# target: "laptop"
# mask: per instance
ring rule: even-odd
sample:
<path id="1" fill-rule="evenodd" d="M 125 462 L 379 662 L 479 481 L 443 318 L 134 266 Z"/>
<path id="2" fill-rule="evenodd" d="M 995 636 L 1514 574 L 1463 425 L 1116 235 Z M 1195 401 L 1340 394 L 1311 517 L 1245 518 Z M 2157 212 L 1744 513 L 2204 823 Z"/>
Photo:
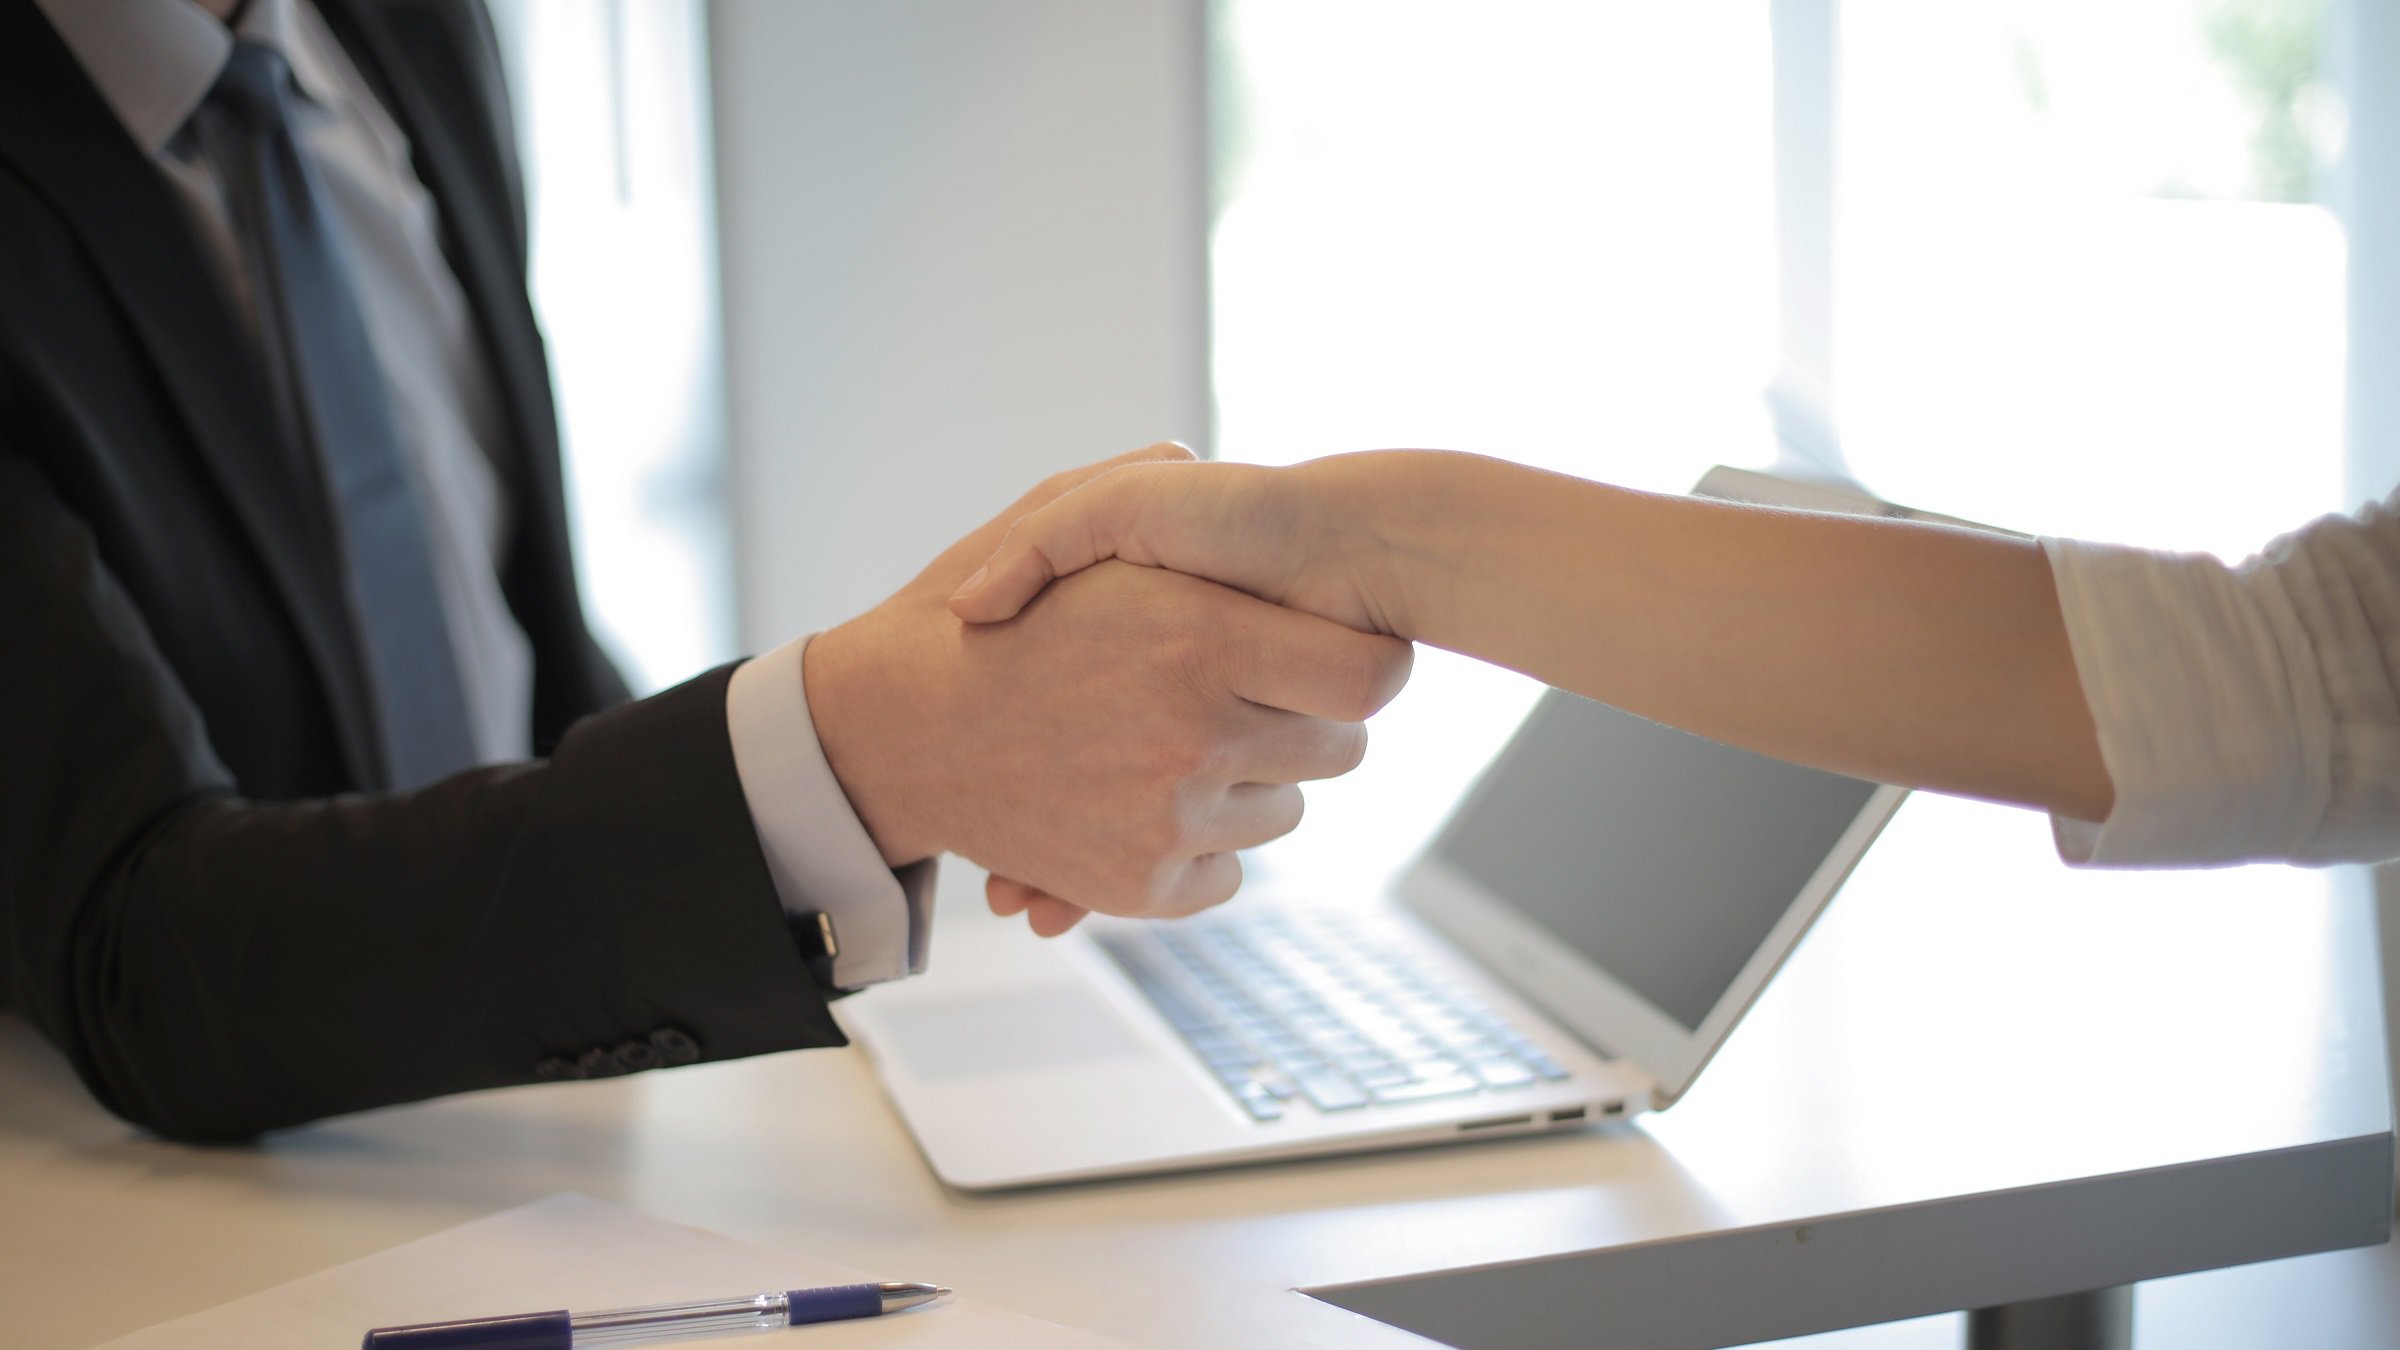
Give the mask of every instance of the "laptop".
<path id="1" fill-rule="evenodd" d="M 1546 693 L 1386 896 L 1317 908 L 1304 897 L 1248 894 L 1208 914 L 1164 923 L 1092 918 L 1066 939 L 950 958 L 941 971 L 839 1006 L 935 1172 L 953 1187 L 985 1190 L 1576 1129 L 1670 1106 L 1687 1091 L 1903 800 L 1905 791 L 1796 766 L 1705 740 L 1557 690 Z M 1718 468 L 1699 492 L 1765 504 L 1917 516 L 1843 489 Z"/>

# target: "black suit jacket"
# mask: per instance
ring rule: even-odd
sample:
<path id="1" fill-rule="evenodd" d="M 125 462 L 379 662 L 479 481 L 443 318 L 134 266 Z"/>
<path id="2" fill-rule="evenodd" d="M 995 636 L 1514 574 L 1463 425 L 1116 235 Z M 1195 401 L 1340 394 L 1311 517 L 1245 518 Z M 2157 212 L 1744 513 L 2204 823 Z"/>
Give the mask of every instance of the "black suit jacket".
<path id="1" fill-rule="evenodd" d="M 30 0 L 0 0 L 0 997 L 60 1046 L 101 1101 L 124 1117 L 175 1137 L 232 1138 L 332 1113 L 468 1089 L 841 1041 L 777 903 L 732 765 L 723 707 L 726 669 L 622 708 L 623 686 L 588 634 L 576 595 L 543 347 L 526 297 L 523 214 L 495 50 L 477 0 L 317 0 L 320 9 L 412 140 L 417 171 L 440 205 L 446 252 L 478 314 L 513 432 L 499 458 L 518 510 L 502 588 L 536 655 L 534 726 L 544 760 L 466 774 L 412 793 L 387 793 L 329 511 L 303 451 L 283 438 L 253 346 L 171 187 L 125 132 Z"/>

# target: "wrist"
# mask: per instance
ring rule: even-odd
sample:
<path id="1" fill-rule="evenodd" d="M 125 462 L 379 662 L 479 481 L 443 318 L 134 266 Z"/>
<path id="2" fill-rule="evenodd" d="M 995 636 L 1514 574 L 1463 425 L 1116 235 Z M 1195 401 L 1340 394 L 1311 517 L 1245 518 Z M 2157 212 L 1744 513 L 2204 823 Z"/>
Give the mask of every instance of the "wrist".
<path id="1" fill-rule="evenodd" d="M 898 656 L 879 609 L 816 636 L 807 647 L 801 672 L 811 718 L 829 768 L 886 864 L 898 868 L 933 856 L 944 850 L 939 828 L 919 817 L 912 804 L 926 799 L 909 788 L 909 770 L 922 751 L 909 736 L 923 722 L 902 712 L 911 700 L 897 675 L 910 664 Z"/>
<path id="2" fill-rule="evenodd" d="M 1439 604 L 1451 558 L 1445 539 L 1449 512 L 1442 506 L 1451 488 L 1440 481 L 1454 454 L 1406 450 L 1369 452 L 1328 457 L 1299 467 L 1320 477 L 1315 495 L 1327 512 L 1321 527 L 1338 545 L 1352 584 L 1382 632 L 1415 641 L 1439 626 Z"/>

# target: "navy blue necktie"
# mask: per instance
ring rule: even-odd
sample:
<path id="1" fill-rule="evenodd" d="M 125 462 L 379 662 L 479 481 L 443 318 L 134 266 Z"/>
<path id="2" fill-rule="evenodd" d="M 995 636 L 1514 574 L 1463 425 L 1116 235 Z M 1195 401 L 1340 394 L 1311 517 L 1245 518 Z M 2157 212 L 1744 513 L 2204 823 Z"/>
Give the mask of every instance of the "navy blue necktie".
<path id="1" fill-rule="evenodd" d="M 241 40 L 208 98 L 231 131 L 220 158 L 257 270 L 253 292 L 303 436 L 317 457 L 337 519 L 361 646 L 374 688 L 388 787 L 415 787 L 470 766 L 476 761 L 460 675 L 443 614 L 422 510 L 405 465 L 389 397 L 347 266 L 347 252 L 323 185 L 293 129 L 291 70 L 279 51 Z"/>

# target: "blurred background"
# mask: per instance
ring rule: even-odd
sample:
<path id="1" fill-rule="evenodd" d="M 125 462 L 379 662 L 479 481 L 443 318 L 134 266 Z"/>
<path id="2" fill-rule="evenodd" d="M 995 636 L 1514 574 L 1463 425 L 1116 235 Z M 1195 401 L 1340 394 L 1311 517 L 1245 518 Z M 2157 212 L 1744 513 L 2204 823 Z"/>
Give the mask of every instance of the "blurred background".
<path id="1" fill-rule="evenodd" d="M 536 290 L 557 365 L 585 584 L 600 628 L 645 689 L 858 613 L 1045 473 L 1170 436 L 1223 458 L 1272 462 L 1392 444 L 1473 449 L 1648 488 L 1684 489 L 1714 462 L 1846 473 L 1887 498 L 2020 529 L 2243 555 L 2313 515 L 2383 494 L 2400 475 L 2400 420 L 2345 378 L 2354 326 L 2400 322 L 2382 259 L 2352 259 L 2346 239 L 2379 211 L 2374 83 L 2357 75 L 2380 41 L 2366 0 L 2121 0 L 1930 6 L 1883 0 L 1701 0 L 1670 6 L 1564 0 L 915 0 L 873 6 L 765 0 L 495 0 L 512 57 L 534 200 Z M 1373 774 L 1314 794 L 1312 836 L 1360 841 L 1420 834 L 1527 706 L 1524 683 L 1435 653 L 1381 725 L 1377 755 L 1426 791 Z"/>
<path id="2" fill-rule="evenodd" d="M 1896 0 L 1476 0 L 492 0 L 511 57 L 535 219 L 535 285 L 560 392 L 583 577 L 596 624 L 644 691 L 858 613 L 1046 473 L 1170 437 L 1222 458 L 1275 463 L 1377 445 L 1468 448 L 1643 487 L 1680 491 L 1717 462 L 1848 476 L 1893 500 L 1999 525 L 2241 557 L 2319 512 L 2349 508 L 2400 483 L 2400 396 L 2386 379 L 2400 336 L 2400 8 L 2372 0 L 2050 0 L 1928 5 Z M 1531 701 L 1519 678 L 1427 652 L 1411 690 L 1380 719 L 1366 772 L 1312 791 L 1307 847 L 1268 858 L 1295 885 L 1397 862 L 1392 843 L 1420 838 Z M 2242 1345 L 2245 1314 L 2302 1295 L 2238 1291 L 2181 1321 L 2144 1303 L 2143 1344 Z M 1826 1343 L 1902 1344 L 1892 1328 Z"/>

